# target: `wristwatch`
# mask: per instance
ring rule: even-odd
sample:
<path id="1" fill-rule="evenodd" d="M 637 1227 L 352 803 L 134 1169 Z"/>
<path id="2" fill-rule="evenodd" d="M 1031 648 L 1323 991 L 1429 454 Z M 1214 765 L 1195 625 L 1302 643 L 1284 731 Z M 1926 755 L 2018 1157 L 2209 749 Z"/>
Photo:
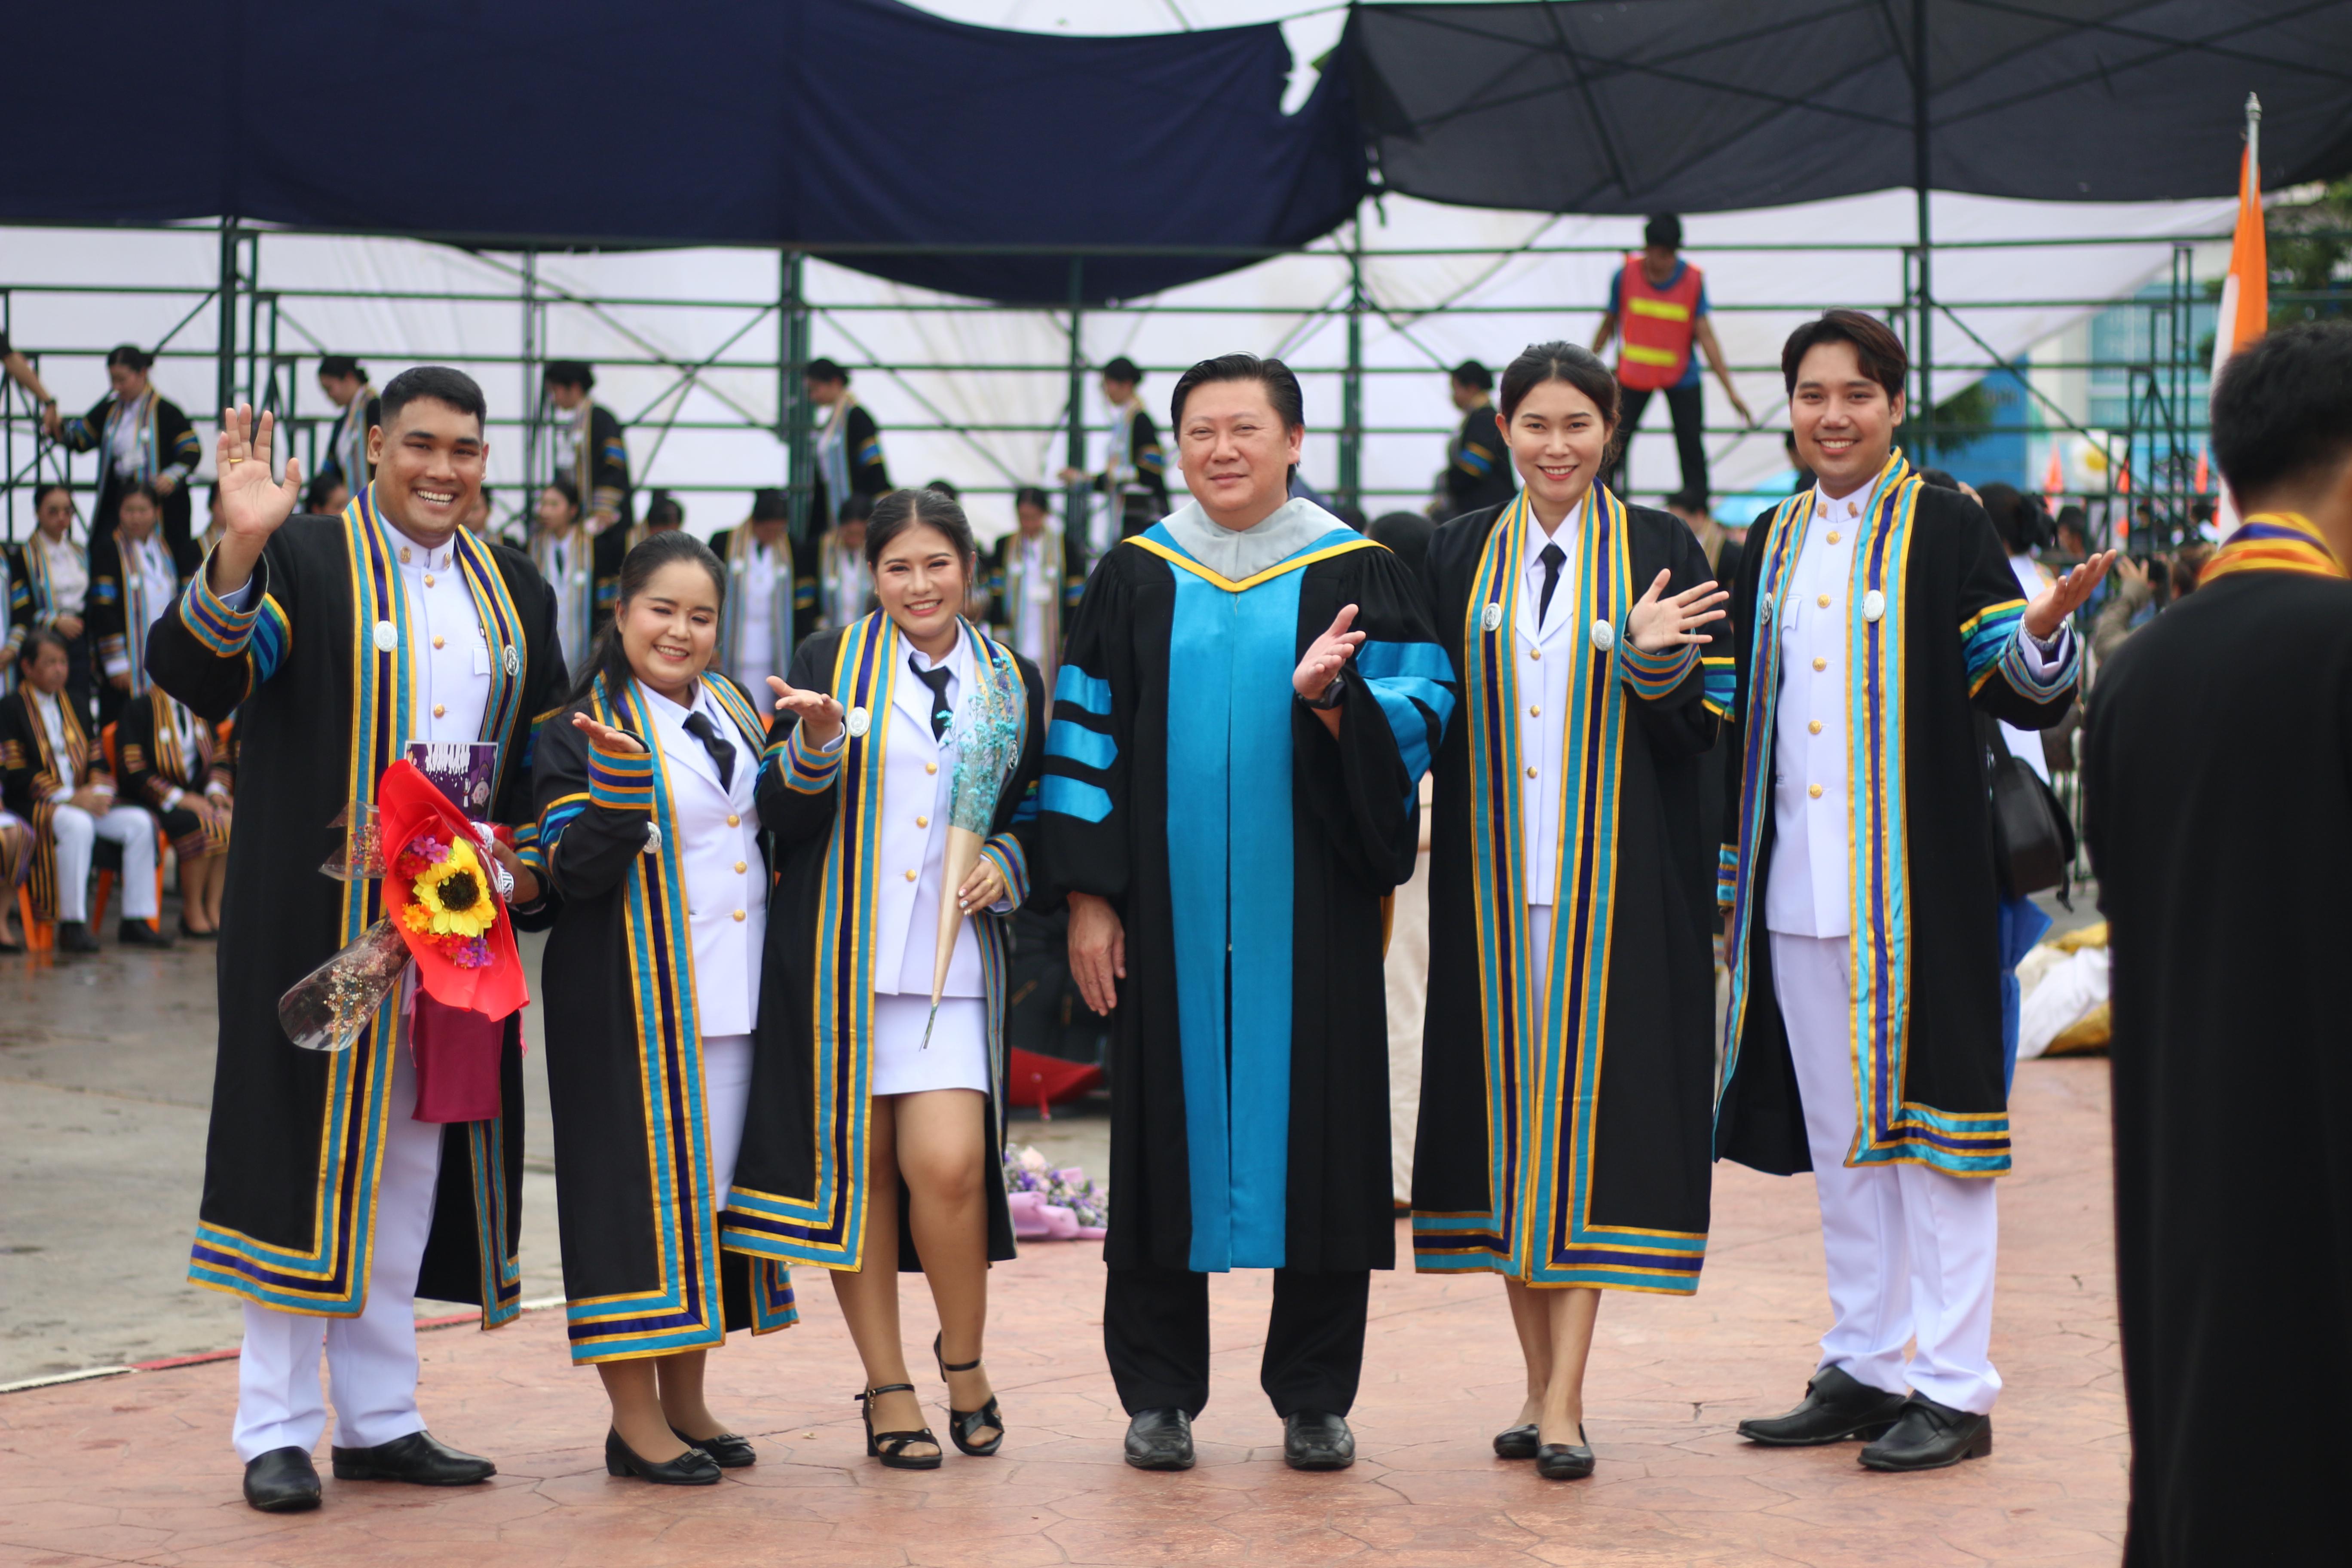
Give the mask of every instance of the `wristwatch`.
<path id="1" fill-rule="evenodd" d="M 1312 710 L 1326 711 L 1337 710 L 1343 705 L 1345 699 L 1345 687 L 1342 679 L 1335 677 L 1321 695 L 1314 700 L 1301 697 L 1300 700 Z"/>

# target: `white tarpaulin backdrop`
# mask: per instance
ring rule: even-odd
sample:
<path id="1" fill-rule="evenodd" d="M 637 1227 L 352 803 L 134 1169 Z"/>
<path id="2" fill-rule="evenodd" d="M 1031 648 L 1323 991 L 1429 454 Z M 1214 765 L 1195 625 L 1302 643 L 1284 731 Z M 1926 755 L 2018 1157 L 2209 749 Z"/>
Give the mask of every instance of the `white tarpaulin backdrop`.
<path id="1" fill-rule="evenodd" d="M 1640 219 L 1462 209 L 1391 196 L 1360 215 L 1372 315 L 1364 323 L 1366 510 L 1418 505 L 1443 461 L 1443 436 L 1380 431 L 1452 425 L 1444 369 L 1466 357 L 1498 367 L 1528 342 L 1590 339 L 1622 249 L 1639 246 Z M 726 362 L 777 357 L 779 261 L 772 251 L 694 250 L 541 256 L 540 280 L 589 302 L 551 306 L 543 354 L 600 363 L 597 397 L 626 419 L 637 486 L 724 486 L 682 498 L 698 533 L 738 521 L 753 487 L 782 481 L 776 373 Z M 1068 319 L 1060 312 L 838 309 L 970 304 L 814 261 L 807 268 L 814 352 L 855 365 L 959 365 L 970 369 L 859 370 L 854 388 L 879 420 L 893 479 L 909 484 L 942 476 L 971 488 L 1047 481 L 1063 460 Z M 1706 274 L 1718 336 L 1760 421 L 1762 433 L 1709 438 L 1717 493 L 1737 492 L 1783 471 L 1778 345 L 1796 321 L 1831 303 L 1889 310 L 1904 298 L 1901 251 L 1741 247 L 1902 246 L 1916 236 L 1912 195 L 1895 191 L 1832 202 L 1685 218 L 1686 243 Z M 330 413 L 311 377 L 319 353 L 357 353 L 380 384 L 408 363 L 516 356 L 523 342 L 520 258 L 399 240 L 268 234 L 259 244 L 258 288 L 281 291 L 278 351 L 300 354 L 299 413 Z M 99 352 L 121 341 L 152 346 L 179 324 L 155 380 L 193 414 L 214 404 L 214 309 L 198 303 L 217 275 L 215 233 L 0 229 L 0 289 L 14 288 L 5 321 L 18 345 L 45 351 L 42 374 L 70 412 L 89 406 L 105 388 Z M 2038 205 L 1940 194 L 1933 205 L 1935 290 L 1999 356 L 2015 357 L 2087 313 L 2037 302 L 2125 298 L 2168 265 L 2172 239 L 2225 233 L 2235 204 Z M 1280 354 L 1303 374 L 1311 430 L 1303 477 L 1325 489 L 1335 483 L 1345 320 L 1314 313 L 1345 303 L 1348 267 L 1332 241 L 1319 251 L 1278 258 L 1085 319 L 1082 342 L 1089 364 L 1123 353 L 1147 366 L 1146 400 L 1160 415 L 1175 366 L 1236 347 Z M 1263 0 L 1087 0 L 1086 32 L 1233 24 L 1283 14 Z M 937 0 L 929 7 L 964 21 L 1064 31 L 1073 5 L 1019 0 Z M 1653 408 L 1632 459 L 1638 491 L 1673 489 L 1675 464 L 1664 409 Z M 495 431 L 490 475 L 506 514 L 523 502 L 520 430 Z M 498 419 L 516 419 L 532 393 L 513 363 L 475 364 Z M 1311 61 L 1338 39 L 1335 10 L 1285 23 L 1296 57 Z M 1939 364 L 1986 364 L 1985 352 L 1941 319 L 1934 341 Z M 971 507 L 983 535 L 1010 526 L 1009 497 L 984 494 Z M 2146 243 L 1973 249 L 1969 241 L 2122 238 Z M 20 421 L 5 461 L 21 475 L 33 451 Z M 20 490 L 5 522 L 11 538 L 29 531 L 29 502 Z M 915 424 L 1028 426 L 1021 431 L 918 431 Z M 1710 376 L 1708 423 L 1735 423 Z M 481 296 L 445 302 L 383 298 L 417 290 Z M 1525 255 L 1531 247 L 1607 247 L 1596 254 Z M 729 429 L 667 429 L 668 419 L 727 423 Z M 1938 398 L 1961 390 L 1966 372 L 1938 377 Z M 1088 376 L 1088 424 L 1106 418 Z M 26 292 L 24 285 L 66 285 L 93 292 Z M 1475 249 L 1478 255 L 1394 255 L 1428 248 Z"/>

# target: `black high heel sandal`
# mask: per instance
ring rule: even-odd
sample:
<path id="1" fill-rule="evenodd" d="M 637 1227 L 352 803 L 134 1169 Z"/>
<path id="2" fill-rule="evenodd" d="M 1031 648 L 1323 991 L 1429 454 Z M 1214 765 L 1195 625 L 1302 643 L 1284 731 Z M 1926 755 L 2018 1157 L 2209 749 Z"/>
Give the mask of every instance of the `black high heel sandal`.
<path id="1" fill-rule="evenodd" d="M 992 1457 L 998 1451 L 1006 1431 L 996 1397 L 992 1394 L 980 1409 L 969 1412 L 953 1409 L 951 1398 L 949 1410 L 950 1436 L 961 1452 L 970 1457 Z M 980 1359 L 952 1366 L 943 1362 L 943 1334 L 935 1334 L 934 1352 L 943 1381 L 949 1373 L 976 1370 L 983 1363 Z M 984 1427 L 993 1428 L 997 1435 L 983 1445 L 970 1441 L 970 1432 Z"/>
<path id="2" fill-rule="evenodd" d="M 861 1403 L 868 1456 L 877 1458 L 885 1468 L 916 1470 L 929 1470 L 940 1468 L 943 1457 L 938 1450 L 937 1440 L 928 1427 L 918 1430 L 877 1433 L 874 1430 L 872 1400 L 879 1395 L 896 1392 L 914 1393 L 913 1384 L 900 1384 L 867 1388 L 853 1397 Z M 915 1443 L 929 1444 L 935 1450 L 929 1456 L 908 1456 L 904 1449 Z"/>

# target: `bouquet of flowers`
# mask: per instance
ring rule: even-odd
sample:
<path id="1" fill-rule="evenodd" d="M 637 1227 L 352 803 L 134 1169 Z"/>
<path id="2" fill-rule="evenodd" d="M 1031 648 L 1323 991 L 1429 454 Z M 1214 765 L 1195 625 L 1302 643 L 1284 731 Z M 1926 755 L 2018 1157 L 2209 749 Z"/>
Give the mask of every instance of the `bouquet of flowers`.
<path id="1" fill-rule="evenodd" d="M 482 969 L 495 962 L 487 935 L 499 924 L 500 913 L 493 886 L 473 845 L 436 824 L 419 830 L 401 847 L 391 868 L 408 884 L 409 899 L 398 915 L 403 928 L 461 969 Z"/>
<path id="2" fill-rule="evenodd" d="M 978 677 L 953 725 L 957 754 L 952 778 L 933 982 L 924 1038 L 927 1047 L 964 917 L 954 895 L 976 867 L 993 822 L 1003 788 L 1019 763 L 1026 714 L 1025 693 L 1013 668 L 981 659 Z"/>
<path id="3" fill-rule="evenodd" d="M 1108 1193 L 1087 1179 L 1081 1168 L 1052 1169 L 1046 1157 L 1033 1147 L 1025 1147 L 1006 1150 L 1003 1155 L 1003 1176 L 1016 1237 L 1024 1239 L 1102 1239 L 1107 1233 Z"/>

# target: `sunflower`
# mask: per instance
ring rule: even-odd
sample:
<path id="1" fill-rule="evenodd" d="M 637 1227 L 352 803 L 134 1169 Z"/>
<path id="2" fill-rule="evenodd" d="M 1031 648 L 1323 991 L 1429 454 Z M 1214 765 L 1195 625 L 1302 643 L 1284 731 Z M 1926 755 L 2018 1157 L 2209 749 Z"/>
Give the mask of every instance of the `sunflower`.
<path id="1" fill-rule="evenodd" d="M 438 936 L 479 938 L 497 924 L 497 904 L 488 889 L 486 874 L 471 845 L 460 839 L 450 844 L 447 857 L 425 868 L 412 883 L 413 901 L 403 915 L 409 931 Z"/>

